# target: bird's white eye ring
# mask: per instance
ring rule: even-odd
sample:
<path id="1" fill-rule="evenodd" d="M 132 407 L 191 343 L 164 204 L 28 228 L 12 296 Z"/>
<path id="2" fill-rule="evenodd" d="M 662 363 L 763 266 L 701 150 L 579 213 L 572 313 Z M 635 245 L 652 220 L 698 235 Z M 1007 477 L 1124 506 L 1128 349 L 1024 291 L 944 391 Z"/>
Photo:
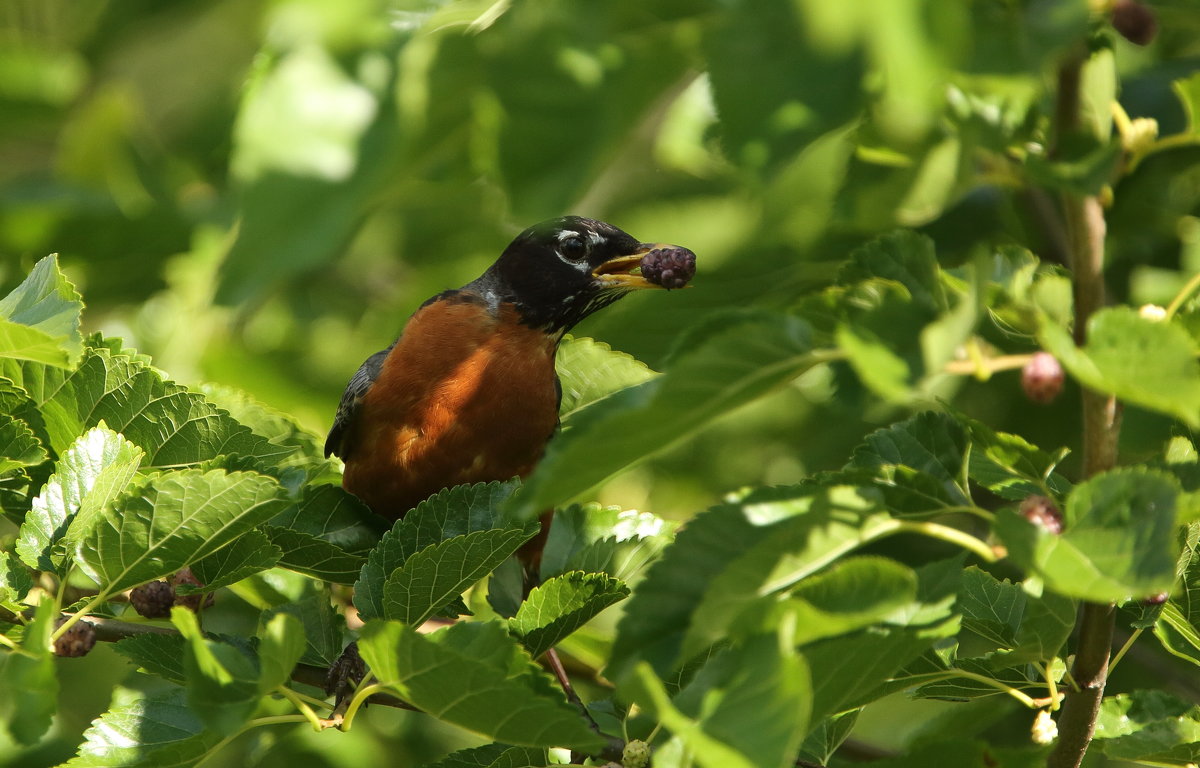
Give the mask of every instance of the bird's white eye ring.
<path id="1" fill-rule="evenodd" d="M 563 239 L 559 245 L 558 252 L 564 259 L 573 262 L 579 262 L 586 258 L 588 251 L 588 245 L 584 239 L 576 235 L 572 235 Z"/>

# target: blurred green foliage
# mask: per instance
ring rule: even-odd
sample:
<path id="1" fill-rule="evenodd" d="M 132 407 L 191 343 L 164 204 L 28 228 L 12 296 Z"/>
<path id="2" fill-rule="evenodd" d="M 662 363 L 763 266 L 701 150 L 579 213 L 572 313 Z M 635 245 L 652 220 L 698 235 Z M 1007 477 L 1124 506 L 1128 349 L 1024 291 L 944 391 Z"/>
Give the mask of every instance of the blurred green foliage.
<path id="1" fill-rule="evenodd" d="M 1086 0 L 616 0 L 603 3 L 521 0 L 176 0 L 7 0 L 0 9 L 0 282 L 7 293 L 42 256 L 54 251 L 87 300 L 86 327 L 124 338 L 185 385 L 213 381 L 246 391 L 318 432 L 326 429 L 345 380 L 367 355 L 387 345 L 422 299 L 477 276 L 520 228 L 568 211 L 609 220 L 644 239 L 680 242 L 700 255 L 694 288 L 668 296 L 633 296 L 576 329 L 659 369 L 685 329 L 726 307 L 795 308 L 807 290 L 831 285 L 852 249 L 901 225 L 932 236 L 942 268 L 986 269 L 978 257 L 1018 243 L 1051 263 L 1065 261 L 1062 235 L 1049 220 L 1047 188 L 1101 190 L 1123 156 L 1113 143 L 1085 142 L 1054 163 L 1043 159 L 1054 66 L 1067 47 L 1085 38 L 1115 54 L 1092 56 L 1090 67 L 1116 69 L 1117 95 L 1093 88 L 1089 123 L 1107 137 L 1112 94 L 1132 117 L 1157 119 L 1161 135 L 1200 133 L 1195 82 L 1181 97 L 1170 86 L 1200 64 L 1200 12 L 1190 0 L 1157 1 L 1161 35 L 1144 50 L 1099 31 Z M 1077 430 L 1074 385 L 1051 415 L 1031 407 L 1015 385 L 929 378 L 941 362 L 914 348 L 904 386 L 822 367 L 600 489 L 599 499 L 682 519 L 738 487 L 793 482 L 813 471 L 838 468 L 866 431 L 896 418 L 913 402 L 871 394 L 905 391 L 918 379 L 922 398 L 949 397 L 974 416 L 1047 446 L 1070 445 Z M 1200 147 L 1183 143 L 1142 157 L 1114 186 L 1108 217 L 1109 288 L 1118 301 L 1167 304 L 1200 263 Z M 431 758 L 465 742 L 432 720 L 372 710 L 371 726 L 337 739 L 255 733 L 214 757 L 212 765 L 346 765 Z M 85 687 L 64 682 L 56 738 L 27 752 L 0 745 L 0 762 L 45 766 L 69 757 L 87 720 L 108 706 Z M 1130 407 L 1121 451 L 1132 460 L 1156 453 L 1173 427 L 1166 417 Z M 1031 350 L 1036 342 L 985 295 L 961 304 L 998 317 L 994 343 Z M 873 314 L 874 322 L 922 329 L 941 307 Z M 1000 281 L 1021 274 L 1018 262 L 996 260 L 988 277 Z M 964 270 L 944 280 L 970 282 Z"/>

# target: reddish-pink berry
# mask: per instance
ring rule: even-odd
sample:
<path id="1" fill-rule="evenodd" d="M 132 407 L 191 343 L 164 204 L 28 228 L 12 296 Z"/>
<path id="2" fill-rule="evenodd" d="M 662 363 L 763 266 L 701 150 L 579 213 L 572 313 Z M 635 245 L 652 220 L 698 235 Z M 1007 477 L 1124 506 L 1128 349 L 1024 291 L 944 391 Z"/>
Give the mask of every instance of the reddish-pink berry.
<path id="1" fill-rule="evenodd" d="M 1019 509 L 1020 514 L 1034 524 L 1053 534 L 1061 534 L 1063 527 L 1063 520 L 1061 512 L 1051 499 L 1038 495 L 1031 495 L 1021 502 Z"/>
<path id="2" fill-rule="evenodd" d="M 1043 351 L 1036 352 L 1022 370 L 1021 377 L 1021 386 L 1026 396 L 1034 402 L 1041 404 L 1047 404 L 1053 401 L 1062 390 L 1064 379 L 1064 373 L 1061 365 L 1055 357 Z"/>

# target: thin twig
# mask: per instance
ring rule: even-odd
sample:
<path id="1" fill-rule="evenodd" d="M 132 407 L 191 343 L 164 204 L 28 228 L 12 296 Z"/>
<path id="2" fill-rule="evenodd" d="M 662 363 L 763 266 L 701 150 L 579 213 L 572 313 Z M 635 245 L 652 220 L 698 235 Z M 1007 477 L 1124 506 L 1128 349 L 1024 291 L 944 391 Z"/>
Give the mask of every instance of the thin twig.
<path id="1" fill-rule="evenodd" d="M 1084 603 L 1080 613 L 1075 661 L 1070 672 L 1079 689 L 1067 692 L 1058 722 L 1059 737 L 1047 762 L 1048 768 L 1079 768 L 1092 738 L 1107 679 L 1115 619 L 1115 608 L 1112 604 Z M 1076 345 L 1083 346 L 1086 342 L 1088 320 L 1105 302 L 1103 263 L 1106 228 L 1102 206 L 1096 196 L 1065 193 L 1062 200 L 1063 219 L 1068 239 L 1074 290 Z M 1082 400 L 1084 477 L 1089 477 L 1115 466 L 1120 423 L 1120 410 L 1114 398 L 1084 388 Z M 1081 76 L 1088 52 L 1081 46 L 1060 66 L 1055 111 L 1055 147 L 1052 153 L 1056 156 L 1064 138 L 1078 131 L 1081 123 Z"/>

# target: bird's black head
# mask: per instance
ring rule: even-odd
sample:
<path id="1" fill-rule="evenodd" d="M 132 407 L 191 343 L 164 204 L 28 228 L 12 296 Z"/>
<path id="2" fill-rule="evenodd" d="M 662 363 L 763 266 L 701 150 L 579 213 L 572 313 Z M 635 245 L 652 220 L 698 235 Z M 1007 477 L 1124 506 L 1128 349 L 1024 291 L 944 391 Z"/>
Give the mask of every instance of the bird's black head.
<path id="1" fill-rule="evenodd" d="M 515 305 L 524 323 L 557 334 L 564 333 L 588 315 L 614 302 L 632 290 L 661 287 L 637 274 L 643 255 L 654 249 L 668 246 L 641 242 L 625 232 L 607 223 L 577 216 L 565 216 L 536 224 L 518 235 L 485 274 L 467 286 L 492 303 L 511 303 Z"/>

